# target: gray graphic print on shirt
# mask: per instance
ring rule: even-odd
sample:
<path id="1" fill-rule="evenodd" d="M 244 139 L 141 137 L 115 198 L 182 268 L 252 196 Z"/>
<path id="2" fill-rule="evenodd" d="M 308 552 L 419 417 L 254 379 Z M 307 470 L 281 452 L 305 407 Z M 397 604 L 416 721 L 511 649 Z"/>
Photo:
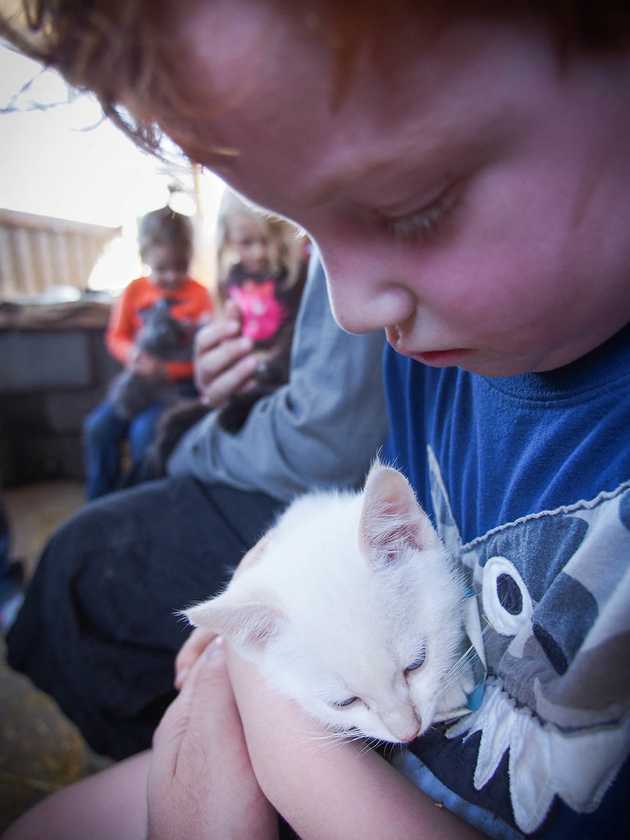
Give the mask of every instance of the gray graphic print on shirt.
<path id="1" fill-rule="evenodd" d="M 482 618 L 488 675 L 484 700 L 479 710 L 455 723 L 446 736 L 465 740 L 481 732 L 473 782 L 479 791 L 492 779 L 507 751 L 510 803 L 516 825 L 526 834 L 540 827 L 556 795 L 578 814 L 595 811 L 630 750 L 630 481 L 611 492 L 555 510 L 539 512 L 500 526 L 465 545 L 461 542 L 435 456 L 429 448 L 432 497 L 438 531 L 450 552 L 469 570 Z"/>

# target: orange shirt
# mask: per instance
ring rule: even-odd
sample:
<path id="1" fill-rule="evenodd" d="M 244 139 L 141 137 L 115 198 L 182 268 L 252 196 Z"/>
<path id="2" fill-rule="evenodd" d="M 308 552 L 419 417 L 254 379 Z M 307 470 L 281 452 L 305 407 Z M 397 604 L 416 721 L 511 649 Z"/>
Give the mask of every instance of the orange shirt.
<path id="1" fill-rule="evenodd" d="M 134 347 L 136 335 L 143 323 L 138 311 L 152 306 L 160 299 L 169 298 L 177 301 L 169 311 L 176 320 L 188 321 L 196 324 L 201 316 L 212 312 L 213 306 L 208 290 L 195 280 L 188 278 L 175 290 L 167 291 L 157 286 L 148 277 L 141 277 L 132 281 L 125 289 L 112 311 L 106 335 L 106 343 L 113 356 L 126 366 L 131 352 Z M 169 379 L 176 380 L 191 377 L 193 368 L 192 362 L 173 361 L 164 363 Z"/>

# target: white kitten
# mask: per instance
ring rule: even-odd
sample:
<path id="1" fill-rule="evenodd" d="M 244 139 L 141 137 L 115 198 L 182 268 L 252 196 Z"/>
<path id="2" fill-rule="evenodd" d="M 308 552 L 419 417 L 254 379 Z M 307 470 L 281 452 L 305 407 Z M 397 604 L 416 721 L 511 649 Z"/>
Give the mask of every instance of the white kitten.
<path id="1" fill-rule="evenodd" d="M 398 471 L 377 463 L 372 467 L 362 494 L 314 493 L 296 500 L 253 552 L 223 594 L 184 612 L 193 624 L 209 628 L 229 639 L 242 656 L 254 662 L 276 689 L 298 702 L 307 712 L 337 732 L 356 731 L 387 742 L 409 742 L 467 700 L 460 680 L 448 679 L 461 653 L 463 587 L 425 513 L 419 507 L 409 483 Z"/>

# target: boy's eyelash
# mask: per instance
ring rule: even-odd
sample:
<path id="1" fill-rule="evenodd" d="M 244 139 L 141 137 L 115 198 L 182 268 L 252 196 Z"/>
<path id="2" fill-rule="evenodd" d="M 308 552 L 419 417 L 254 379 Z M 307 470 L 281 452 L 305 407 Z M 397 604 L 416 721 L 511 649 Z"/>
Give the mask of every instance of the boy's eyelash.
<path id="1" fill-rule="evenodd" d="M 457 197 L 454 189 L 448 188 L 427 206 L 397 218 L 388 218 L 384 220 L 387 231 L 397 239 L 404 241 L 412 241 L 429 237 L 434 234 L 456 205 Z"/>

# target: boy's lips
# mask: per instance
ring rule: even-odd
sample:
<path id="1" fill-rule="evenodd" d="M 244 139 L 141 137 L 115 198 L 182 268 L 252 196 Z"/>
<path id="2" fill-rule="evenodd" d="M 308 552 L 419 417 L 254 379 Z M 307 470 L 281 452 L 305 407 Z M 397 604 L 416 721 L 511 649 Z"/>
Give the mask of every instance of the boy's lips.
<path id="1" fill-rule="evenodd" d="M 419 353 L 415 352 L 410 348 L 406 347 L 402 331 L 397 325 L 393 325 L 386 328 L 386 336 L 388 341 L 394 349 L 402 355 L 406 356 L 422 363 L 439 367 L 451 366 L 456 364 L 463 357 L 473 352 L 471 348 L 448 348 L 433 350 L 429 350 Z"/>
<path id="2" fill-rule="evenodd" d="M 454 366 L 473 350 L 466 348 L 454 348 L 452 349 L 429 351 L 418 354 L 407 354 L 413 359 L 428 365 L 439 367 Z"/>
<path id="3" fill-rule="evenodd" d="M 469 355 L 473 351 L 465 347 L 456 347 L 450 350 L 429 350 L 425 353 L 405 353 L 404 355 L 418 362 L 435 367 L 450 367 L 461 363 L 465 356 Z"/>

